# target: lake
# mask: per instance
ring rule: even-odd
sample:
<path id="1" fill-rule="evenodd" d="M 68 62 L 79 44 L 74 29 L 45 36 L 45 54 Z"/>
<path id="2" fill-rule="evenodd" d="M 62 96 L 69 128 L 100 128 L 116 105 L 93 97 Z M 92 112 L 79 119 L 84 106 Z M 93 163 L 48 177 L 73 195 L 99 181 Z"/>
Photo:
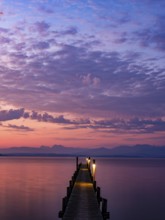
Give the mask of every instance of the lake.
<path id="1" fill-rule="evenodd" d="M 62 203 L 62 199 L 66 194 L 66 188 L 72 175 L 75 170 L 75 158 L 41 157 L 0 157 L 0 220 L 58 220 L 58 213 L 61 209 Z M 101 192 L 102 196 L 108 199 L 108 210 L 111 214 L 111 220 L 165 220 L 165 159 L 126 159 L 96 158 L 96 175 L 97 185 L 101 187 Z M 82 159 L 85 163 L 85 159 Z"/>

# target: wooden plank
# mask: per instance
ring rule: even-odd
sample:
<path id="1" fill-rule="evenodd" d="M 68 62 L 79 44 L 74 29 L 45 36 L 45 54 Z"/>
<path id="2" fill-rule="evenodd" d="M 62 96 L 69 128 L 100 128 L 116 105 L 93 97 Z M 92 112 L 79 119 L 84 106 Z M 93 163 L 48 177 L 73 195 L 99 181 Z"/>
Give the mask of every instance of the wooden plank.
<path id="1" fill-rule="evenodd" d="M 86 166 L 87 165 L 81 165 L 78 175 L 71 194 L 64 214 L 62 219 L 65 220 L 103 220 L 99 206 L 93 186 L 93 183 L 91 179 L 89 171 Z"/>

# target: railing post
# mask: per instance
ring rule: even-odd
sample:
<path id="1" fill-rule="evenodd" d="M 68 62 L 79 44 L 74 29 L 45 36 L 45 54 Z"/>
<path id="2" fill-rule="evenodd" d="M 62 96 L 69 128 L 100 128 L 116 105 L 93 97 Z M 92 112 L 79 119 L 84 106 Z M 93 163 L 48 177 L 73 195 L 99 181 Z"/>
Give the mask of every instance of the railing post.
<path id="1" fill-rule="evenodd" d="M 71 180 L 70 179 L 69 184 L 70 188 L 74 187 L 73 186 L 73 181 Z"/>
<path id="2" fill-rule="evenodd" d="M 69 198 L 65 197 L 62 199 L 62 211 L 59 212 L 59 218 L 62 218 L 63 216 L 67 205 L 68 199 Z"/>
<path id="3" fill-rule="evenodd" d="M 69 198 L 65 197 L 64 196 L 62 204 L 62 208 L 63 212 L 65 211 L 67 204 L 68 199 Z"/>
<path id="4" fill-rule="evenodd" d="M 71 193 L 71 188 L 69 187 L 67 187 L 67 195 L 68 199 Z"/>
<path id="5" fill-rule="evenodd" d="M 93 186 L 95 193 L 96 191 L 96 184 L 97 186 L 96 181 L 93 181 Z"/>
<path id="6" fill-rule="evenodd" d="M 93 182 L 94 180 L 95 182 L 96 169 L 96 165 L 95 160 L 93 160 L 92 169 Z"/>
<path id="7" fill-rule="evenodd" d="M 104 220 L 111 218 L 110 217 L 109 211 L 108 213 L 107 210 L 107 199 L 102 199 L 102 215 Z"/>
<path id="8" fill-rule="evenodd" d="M 92 158 L 88 157 L 87 162 L 88 169 L 90 170 L 90 165 L 91 159 Z"/>
<path id="9" fill-rule="evenodd" d="M 78 162 L 78 157 L 76 157 L 76 169 L 77 171 L 79 167 Z"/>
<path id="10" fill-rule="evenodd" d="M 99 204 L 100 204 L 100 203 L 102 200 L 101 195 L 101 191 L 100 187 L 98 187 L 96 188 L 97 196 L 97 200 Z"/>

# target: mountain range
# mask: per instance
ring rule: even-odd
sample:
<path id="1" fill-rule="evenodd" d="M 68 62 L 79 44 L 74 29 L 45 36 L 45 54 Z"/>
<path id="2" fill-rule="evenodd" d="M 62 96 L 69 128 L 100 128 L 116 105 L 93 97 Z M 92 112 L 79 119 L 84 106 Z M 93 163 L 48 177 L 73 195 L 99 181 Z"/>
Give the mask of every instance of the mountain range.
<path id="1" fill-rule="evenodd" d="M 81 148 L 65 147 L 61 145 L 56 145 L 49 147 L 50 146 L 30 147 L 16 147 L 4 148 L 0 148 L 0 155 L 3 156 L 84 156 L 109 157 L 134 157 L 161 158 L 165 158 L 165 146 L 142 145 L 126 146 L 120 146 L 112 148 L 107 148 L 103 147 L 97 148 Z"/>

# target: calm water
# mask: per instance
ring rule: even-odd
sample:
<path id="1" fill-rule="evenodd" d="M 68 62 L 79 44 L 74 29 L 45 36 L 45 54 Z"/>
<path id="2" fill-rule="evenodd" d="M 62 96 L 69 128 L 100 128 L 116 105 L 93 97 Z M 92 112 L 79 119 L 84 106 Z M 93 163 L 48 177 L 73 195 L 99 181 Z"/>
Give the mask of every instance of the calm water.
<path id="1" fill-rule="evenodd" d="M 66 188 L 75 168 L 75 158 L 11 158 L 0 157 L 0 220 L 58 220 L 58 211 L 61 210 L 61 203 L 62 199 L 66 194 Z M 102 196 L 108 199 L 108 208 L 111 213 L 111 220 L 165 220 L 165 160 L 157 159 L 102 159 L 100 158 L 96 160 L 97 166 L 96 177 L 98 186 L 101 186 Z"/>

